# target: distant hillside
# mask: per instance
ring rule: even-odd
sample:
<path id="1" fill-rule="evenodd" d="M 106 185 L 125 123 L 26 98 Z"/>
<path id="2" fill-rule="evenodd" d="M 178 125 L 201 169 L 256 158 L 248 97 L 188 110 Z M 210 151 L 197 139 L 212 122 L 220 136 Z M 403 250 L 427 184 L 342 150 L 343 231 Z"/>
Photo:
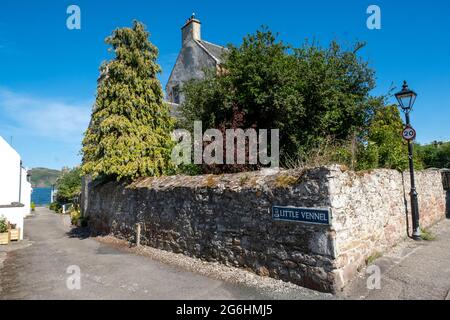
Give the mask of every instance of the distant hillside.
<path id="1" fill-rule="evenodd" d="M 31 175 L 31 181 L 32 187 L 51 187 L 56 182 L 57 178 L 61 175 L 61 171 L 52 169 L 42 168 L 34 168 L 28 171 Z"/>

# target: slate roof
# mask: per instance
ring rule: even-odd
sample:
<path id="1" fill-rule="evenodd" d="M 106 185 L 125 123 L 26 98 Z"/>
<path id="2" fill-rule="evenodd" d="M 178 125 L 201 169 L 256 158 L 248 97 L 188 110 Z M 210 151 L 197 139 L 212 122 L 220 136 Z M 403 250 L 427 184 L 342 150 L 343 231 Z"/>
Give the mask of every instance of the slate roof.
<path id="1" fill-rule="evenodd" d="M 201 44 L 204 49 L 206 49 L 207 53 L 213 57 L 218 63 L 222 62 L 224 58 L 224 54 L 229 50 L 227 48 L 214 44 L 204 40 L 197 40 L 197 42 Z"/>

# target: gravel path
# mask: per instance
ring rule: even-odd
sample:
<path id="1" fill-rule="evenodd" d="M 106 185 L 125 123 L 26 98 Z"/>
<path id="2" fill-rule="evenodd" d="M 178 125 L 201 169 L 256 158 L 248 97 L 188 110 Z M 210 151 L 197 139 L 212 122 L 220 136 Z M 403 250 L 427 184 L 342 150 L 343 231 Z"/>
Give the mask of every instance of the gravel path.
<path id="1" fill-rule="evenodd" d="M 82 234 L 75 233 L 71 230 L 68 217 L 55 214 L 44 208 L 38 208 L 35 215 L 25 221 L 25 234 L 26 240 L 12 245 L 0 247 L 0 299 L 224 299 L 331 299 L 332 295 L 320 293 L 277 280 L 261 277 L 244 270 L 228 267 L 215 263 L 209 263 L 183 256 L 147 247 L 129 248 L 127 243 L 111 237 L 97 238 L 90 238 Z M 68 290 L 67 279 L 74 275 L 67 273 L 69 266 L 76 266 L 74 270 L 79 267 L 81 278 L 81 289 Z"/>

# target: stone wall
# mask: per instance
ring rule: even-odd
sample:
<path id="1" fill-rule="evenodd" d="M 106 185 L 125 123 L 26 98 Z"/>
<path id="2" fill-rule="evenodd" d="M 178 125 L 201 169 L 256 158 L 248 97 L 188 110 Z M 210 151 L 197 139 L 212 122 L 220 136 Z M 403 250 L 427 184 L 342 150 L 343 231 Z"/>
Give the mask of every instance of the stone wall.
<path id="1" fill-rule="evenodd" d="M 369 257 L 383 252 L 411 234 L 410 189 L 410 178 L 409 173 L 402 173 L 392 170 L 385 170 L 381 169 L 368 172 L 357 173 L 350 171 L 342 171 L 338 168 L 330 169 L 329 184 L 330 204 L 333 214 L 333 227 L 337 235 L 336 240 L 337 259 L 335 261 L 337 287 L 341 287 L 348 283 Z M 420 223 L 422 228 L 427 228 L 445 217 L 445 194 L 443 189 L 441 173 L 437 170 L 428 170 L 415 173 L 417 191 L 419 195 L 419 203 Z"/>
<path id="2" fill-rule="evenodd" d="M 409 177 L 401 174 L 390 170 L 379 170 L 363 173 L 355 173 L 338 166 L 331 166 L 305 170 L 277 171 L 265 170 L 258 172 L 216 176 L 211 175 L 192 177 L 182 176 L 140 179 L 129 185 L 111 182 L 95 185 L 86 180 L 83 203 L 84 214 L 89 216 L 92 229 L 97 232 L 135 241 L 135 224 L 140 223 L 142 227 L 140 240 L 142 244 L 211 261 L 216 261 L 229 265 L 245 268 L 264 276 L 270 276 L 321 291 L 334 292 L 348 283 L 369 256 L 377 252 L 382 252 L 406 236 L 405 191 L 407 199 Z M 439 171 L 424 171 L 417 174 L 419 198 L 423 224 L 427 226 L 445 217 L 445 196 Z M 293 222 L 273 221 L 271 211 L 272 205 L 319 208 L 331 208 L 333 223 L 329 226 L 313 225 Z"/>

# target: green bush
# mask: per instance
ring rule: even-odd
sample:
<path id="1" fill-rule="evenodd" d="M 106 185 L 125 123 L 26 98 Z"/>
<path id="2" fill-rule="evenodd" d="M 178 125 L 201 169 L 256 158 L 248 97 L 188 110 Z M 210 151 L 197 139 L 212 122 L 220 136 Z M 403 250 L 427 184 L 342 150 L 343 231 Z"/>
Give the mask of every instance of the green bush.
<path id="1" fill-rule="evenodd" d="M 8 231 L 8 222 L 2 215 L 0 218 L 0 233 L 4 233 Z"/>
<path id="2" fill-rule="evenodd" d="M 450 142 L 435 141 L 430 144 L 426 145 L 415 145 L 415 148 L 423 162 L 425 168 L 450 168 Z"/>
<path id="3" fill-rule="evenodd" d="M 56 201 L 61 204 L 68 203 L 72 202 L 81 192 L 81 169 L 76 167 L 65 172 L 57 179 L 56 183 L 56 187 L 58 191 L 57 193 L 57 197 Z"/>
<path id="4" fill-rule="evenodd" d="M 408 168 L 408 151 L 407 144 L 403 139 L 401 135 L 403 126 L 399 111 L 396 106 L 386 106 L 376 110 L 367 125 L 367 129 L 355 134 L 346 140 L 338 140 L 331 137 L 319 138 L 313 143 L 300 148 L 298 153 L 292 157 L 286 157 L 287 161 L 282 162 L 283 167 L 291 169 L 301 167 L 312 167 L 333 164 L 335 163 L 345 165 L 349 168 L 357 171 L 381 168 L 400 170 L 404 170 Z M 423 168 L 421 155 L 415 151 L 414 158 L 415 169 L 419 170 Z"/>
<path id="5" fill-rule="evenodd" d="M 77 225 L 78 221 L 81 219 L 81 215 L 80 211 L 76 210 L 72 210 L 70 213 L 71 221 L 72 225 Z"/>
<path id="6" fill-rule="evenodd" d="M 365 44 L 357 43 L 349 48 L 343 48 L 333 41 L 329 47 L 322 47 L 314 43 L 306 43 L 300 47 L 294 47 L 277 40 L 277 36 L 265 28 L 251 35 L 246 36 L 239 47 L 230 46 L 224 59 L 223 72 L 207 72 L 205 79 L 189 81 L 183 87 L 185 100 L 180 109 L 182 116 L 178 126 L 191 131 L 194 120 L 202 120 L 204 128 L 233 128 L 280 129 L 280 162 L 295 161 L 298 154 L 306 153 L 320 143 L 323 138 L 329 136 L 335 141 L 345 142 L 357 132 L 357 139 L 362 136 L 375 110 L 384 106 L 383 97 L 375 97 L 370 94 L 375 85 L 375 73 L 361 57 L 359 53 Z M 348 159 L 348 152 L 337 152 L 336 156 Z M 249 169 L 242 166 L 243 171 Z"/>
<path id="7" fill-rule="evenodd" d="M 50 204 L 49 209 L 56 212 L 59 212 L 59 210 L 62 210 L 62 206 L 57 202 L 54 202 Z"/>
<path id="8" fill-rule="evenodd" d="M 422 228 L 421 229 L 421 239 L 425 241 L 432 241 L 436 240 L 436 236 L 430 231 L 428 229 Z"/>
<path id="9" fill-rule="evenodd" d="M 89 217 L 82 217 L 80 211 L 76 209 L 74 209 L 70 211 L 71 223 L 72 225 L 77 226 L 79 223 L 81 227 L 88 227 Z"/>
<path id="10" fill-rule="evenodd" d="M 200 165 L 194 164 L 183 164 L 178 167 L 177 173 L 186 175 L 191 176 L 201 175 L 202 173 L 202 168 Z"/>
<path id="11" fill-rule="evenodd" d="M 383 168 L 400 170 L 404 170 L 408 168 L 408 149 L 407 144 L 402 138 L 401 133 L 404 127 L 398 108 L 393 105 L 376 110 L 368 126 L 367 133 L 363 138 L 362 142 L 359 147 L 356 169 L 363 170 L 378 168 Z M 416 155 L 415 160 L 415 165 L 416 169 L 421 169 L 422 165 L 420 159 Z"/>

